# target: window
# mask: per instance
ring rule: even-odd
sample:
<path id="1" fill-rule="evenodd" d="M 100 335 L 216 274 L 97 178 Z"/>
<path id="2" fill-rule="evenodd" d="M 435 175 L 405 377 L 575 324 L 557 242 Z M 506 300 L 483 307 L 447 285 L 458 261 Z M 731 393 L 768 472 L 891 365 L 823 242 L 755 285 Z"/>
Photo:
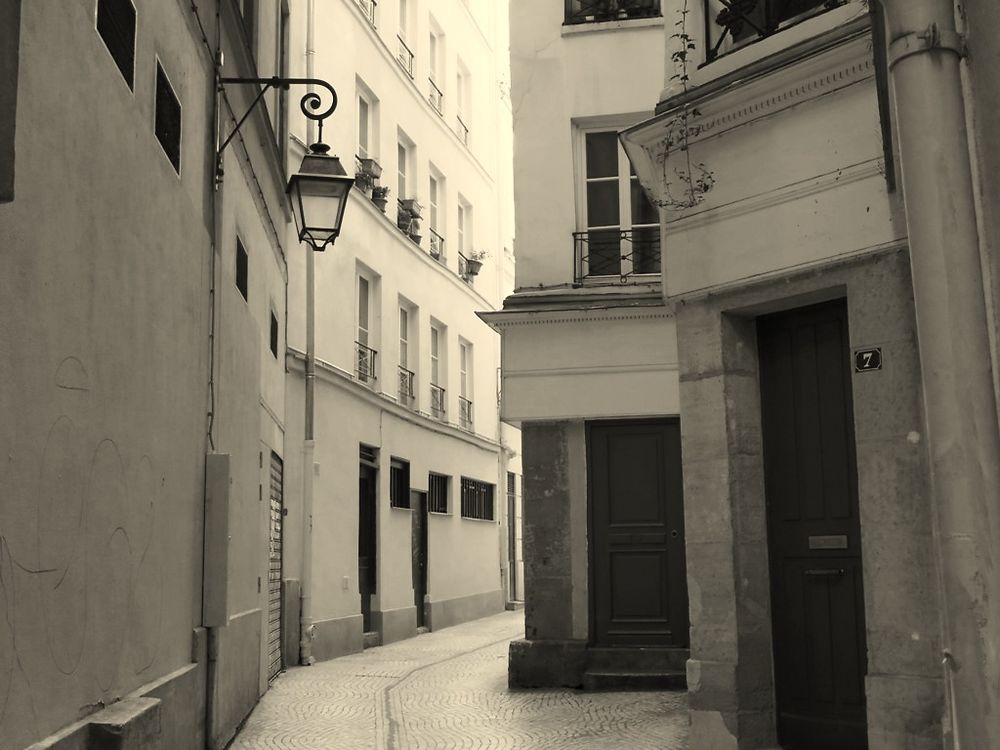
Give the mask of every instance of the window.
<path id="1" fill-rule="evenodd" d="M 398 508 L 410 508 L 410 485 L 409 462 L 392 456 L 390 463 L 390 506 Z"/>
<path id="2" fill-rule="evenodd" d="M 470 226 L 471 222 L 471 207 L 460 199 L 457 208 L 457 213 L 456 217 L 457 225 L 457 248 L 460 253 L 466 253 L 469 248 L 469 240 L 471 236 Z"/>
<path id="3" fill-rule="evenodd" d="M 366 383 L 373 383 L 376 379 L 376 360 L 377 352 L 371 345 L 371 282 L 365 276 L 359 275 L 357 285 L 357 328 L 356 351 L 356 374 L 359 380 Z"/>
<path id="4" fill-rule="evenodd" d="M 370 114 L 370 105 L 367 99 L 363 96 L 359 94 L 358 99 L 358 156 L 362 158 L 369 158 L 370 138 L 371 131 Z"/>
<path id="5" fill-rule="evenodd" d="M 443 55 L 443 44 L 442 35 L 433 27 L 429 33 L 429 48 L 428 52 L 429 68 L 429 86 L 428 99 L 430 103 L 439 114 L 443 114 L 443 93 L 439 83 L 442 79 L 441 74 L 441 59 Z"/>
<path id="6" fill-rule="evenodd" d="M 516 497 L 516 473 L 507 471 L 507 491 L 508 499 L 511 500 Z"/>
<path id="7" fill-rule="evenodd" d="M 659 0 L 615 0 L 611 2 L 607 0 L 565 0 L 565 24 L 585 23 L 655 17 L 660 15 L 660 5 Z"/>
<path id="8" fill-rule="evenodd" d="M 461 514 L 463 518 L 494 520 L 494 485 L 465 477 L 461 477 Z"/>
<path id="9" fill-rule="evenodd" d="M 847 0 L 755 0 L 736 2 L 724 2 L 720 0 L 705 0 L 705 13 L 708 20 L 709 48 L 706 54 L 707 61 L 711 61 L 720 55 L 777 32 L 805 18 L 825 12 L 843 4 Z"/>
<path id="10" fill-rule="evenodd" d="M 442 189 L 441 184 L 443 179 L 432 173 L 429 177 L 429 188 L 428 197 L 429 207 L 428 224 L 430 237 L 429 242 L 429 249 L 432 257 L 443 262 L 445 258 L 444 249 L 444 239 L 440 232 L 440 211 L 439 206 Z"/>
<path id="11" fill-rule="evenodd" d="M 180 104 L 159 62 L 157 62 L 155 96 L 155 111 L 154 132 L 174 170 L 180 175 L 181 119 L 181 109 Z"/>
<path id="12" fill-rule="evenodd" d="M 16 159 L 15 138 L 17 115 L 18 76 L 21 2 L 4 3 L 0 10 L 0 68 L 5 74 L 0 77 L 0 204 L 13 201 L 15 196 L 15 163 Z"/>
<path id="13" fill-rule="evenodd" d="M 448 513 L 448 489 L 450 477 L 438 474 L 430 473 L 429 478 L 428 511 L 435 513 Z"/>
<path id="14" fill-rule="evenodd" d="M 237 238 L 236 249 L 236 255 L 235 280 L 237 289 L 245 300 L 248 301 L 248 256 L 247 252 L 239 238 Z"/>
<path id="15" fill-rule="evenodd" d="M 409 369 L 410 327 L 410 312 L 408 308 L 400 305 L 399 312 L 399 402 L 408 405 L 412 405 L 415 395 L 414 385 L 415 373 Z"/>
<path id="16" fill-rule="evenodd" d="M 445 388 L 441 384 L 441 378 L 444 374 L 444 365 L 442 365 L 444 337 L 443 330 L 432 324 L 430 331 L 430 346 L 431 366 L 430 377 L 431 415 L 437 419 L 444 420 L 446 416 Z"/>
<path id="17" fill-rule="evenodd" d="M 407 191 L 407 173 L 409 153 L 407 145 L 400 140 L 397 144 L 398 177 L 397 188 L 397 195 L 400 200 L 410 197 Z"/>
<path id="18" fill-rule="evenodd" d="M 624 279 L 633 274 L 654 274 L 660 271 L 660 241 L 658 213 L 646 196 L 618 140 L 617 130 L 588 132 L 584 134 L 584 190 L 582 195 L 585 231 L 575 233 L 577 280 L 587 276 L 619 276 Z"/>
<path id="19" fill-rule="evenodd" d="M 134 89 L 134 71 L 136 24 L 136 12 L 131 0 L 97 0 L 96 27 L 99 34 L 130 89 Z"/>
<path id="20" fill-rule="evenodd" d="M 430 348 L 431 350 L 431 381 L 434 385 L 439 383 L 440 367 L 440 347 L 441 331 L 436 327 L 432 325 L 431 330 Z"/>
<path id="21" fill-rule="evenodd" d="M 279 332 L 278 320 L 272 309 L 270 315 L 270 351 L 276 360 L 278 356 Z"/>
<path id="22" fill-rule="evenodd" d="M 460 386 L 459 399 L 459 425 L 464 429 L 472 431 L 473 427 L 473 414 L 472 409 L 473 403 L 471 398 L 472 392 L 471 370 L 472 364 L 472 345 L 460 340 L 459 345 Z"/>
<path id="23" fill-rule="evenodd" d="M 399 24 L 397 38 L 398 43 L 397 60 L 399 64 L 412 80 L 414 76 L 414 53 L 407 44 L 407 40 L 409 36 L 409 9 L 407 0 L 399 0 Z"/>
<path id="24" fill-rule="evenodd" d="M 456 77 L 456 133 L 463 144 L 468 145 L 469 136 L 468 113 L 470 86 L 470 74 L 459 59 Z"/>

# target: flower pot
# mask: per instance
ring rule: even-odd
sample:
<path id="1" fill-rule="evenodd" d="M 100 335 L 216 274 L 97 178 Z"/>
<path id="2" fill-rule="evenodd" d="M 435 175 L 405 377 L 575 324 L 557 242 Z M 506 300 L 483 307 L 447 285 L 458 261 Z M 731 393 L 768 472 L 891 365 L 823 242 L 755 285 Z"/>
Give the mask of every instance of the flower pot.
<path id="1" fill-rule="evenodd" d="M 360 158 L 362 172 L 373 181 L 379 179 L 382 173 L 382 168 L 377 161 L 371 158 Z"/>
<path id="2" fill-rule="evenodd" d="M 422 207 L 416 199 L 403 199 L 401 202 L 402 207 L 414 218 L 420 218 Z"/>
<path id="3" fill-rule="evenodd" d="M 471 259 L 466 260 L 466 272 L 468 276 L 474 276 L 478 275 L 480 271 L 483 263 L 479 260 Z"/>
<path id="4" fill-rule="evenodd" d="M 377 198 L 373 196 L 372 201 L 378 208 L 382 213 L 386 213 L 387 203 L 387 198 Z"/>

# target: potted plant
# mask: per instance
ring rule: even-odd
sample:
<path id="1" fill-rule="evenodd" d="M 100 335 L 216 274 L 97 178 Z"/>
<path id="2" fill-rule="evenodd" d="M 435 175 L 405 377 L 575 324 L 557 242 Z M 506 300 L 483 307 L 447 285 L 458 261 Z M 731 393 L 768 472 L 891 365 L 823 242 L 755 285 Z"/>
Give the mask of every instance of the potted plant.
<path id="1" fill-rule="evenodd" d="M 388 200 L 389 187 L 385 186 L 375 186 L 372 191 L 372 200 L 382 213 L 385 214 Z"/>
<path id="2" fill-rule="evenodd" d="M 401 205 L 410 215 L 414 219 L 420 219 L 422 208 L 417 199 L 410 198 L 412 199 L 404 199 L 401 201 Z"/>
<path id="3" fill-rule="evenodd" d="M 466 274 L 471 277 L 477 276 L 481 269 L 483 259 L 489 256 L 489 252 L 485 250 L 472 250 L 467 257 L 466 266 Z"/>
<path id="4" fill-rule="evenodd" d="M 419 215 L 412 215 L 412 216 L 407 233 L 410 239 L 415 243 L 419 245 L 421 240 Z"/>

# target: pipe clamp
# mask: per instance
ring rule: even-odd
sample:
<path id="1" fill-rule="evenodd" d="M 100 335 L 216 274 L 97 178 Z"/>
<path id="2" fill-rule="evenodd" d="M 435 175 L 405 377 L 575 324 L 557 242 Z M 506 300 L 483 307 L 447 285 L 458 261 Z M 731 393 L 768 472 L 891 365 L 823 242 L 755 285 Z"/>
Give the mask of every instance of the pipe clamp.
<path id="1" fill-rule="evenodd" d="M 967 57 L 968 53 L 965 35 L 953 30 L 941 30 L 935 22 L 922 32 L 912 32 L 904 35 L 892 41 L 889 46 L 888 55 L 890 68 L 903 59 L 912 55 L 933 50 L 947 50 L 955 53 L 961 58 Z"/>

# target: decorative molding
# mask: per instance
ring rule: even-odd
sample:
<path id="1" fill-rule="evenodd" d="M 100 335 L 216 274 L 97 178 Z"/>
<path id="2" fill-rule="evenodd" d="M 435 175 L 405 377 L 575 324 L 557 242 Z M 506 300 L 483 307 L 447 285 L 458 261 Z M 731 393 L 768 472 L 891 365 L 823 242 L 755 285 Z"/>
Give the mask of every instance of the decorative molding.
<path id="1" fill-rule="evenodd" d="M 679 368 L 679 362 L 662 362 L 660 363 L 632 363 L 609 365 L 592 365 L 572 367 L 563 367 L 509 370 L 504 373 L 507 379 L 581 375 L 628 374 L 643 372 L 677 372 Z"/>
<path id="2" fill-rule="evenodd" d="M 636 30 L 647 28 L 655 28 L 662 29 L 666 23 L 663 15 L 658 17 L 616 20 L 588 23 L 562 24 L 560 35 L 564 37 L 592 33 Z"/>
<path id="3" fill-rule="evenodd" d="M 647 312 L 634 311 L 630 312 L 622 308 L 575 308 L 575 313 L 565 314 L 568 310 L 513 310 L 482 314 L 480 315 L 497 329 L 518 326 L 552 325 L 634 320 L 671 320 L 674 316 L 672 310 L 663 305 L 653 309 L 646 308 Z"/>

